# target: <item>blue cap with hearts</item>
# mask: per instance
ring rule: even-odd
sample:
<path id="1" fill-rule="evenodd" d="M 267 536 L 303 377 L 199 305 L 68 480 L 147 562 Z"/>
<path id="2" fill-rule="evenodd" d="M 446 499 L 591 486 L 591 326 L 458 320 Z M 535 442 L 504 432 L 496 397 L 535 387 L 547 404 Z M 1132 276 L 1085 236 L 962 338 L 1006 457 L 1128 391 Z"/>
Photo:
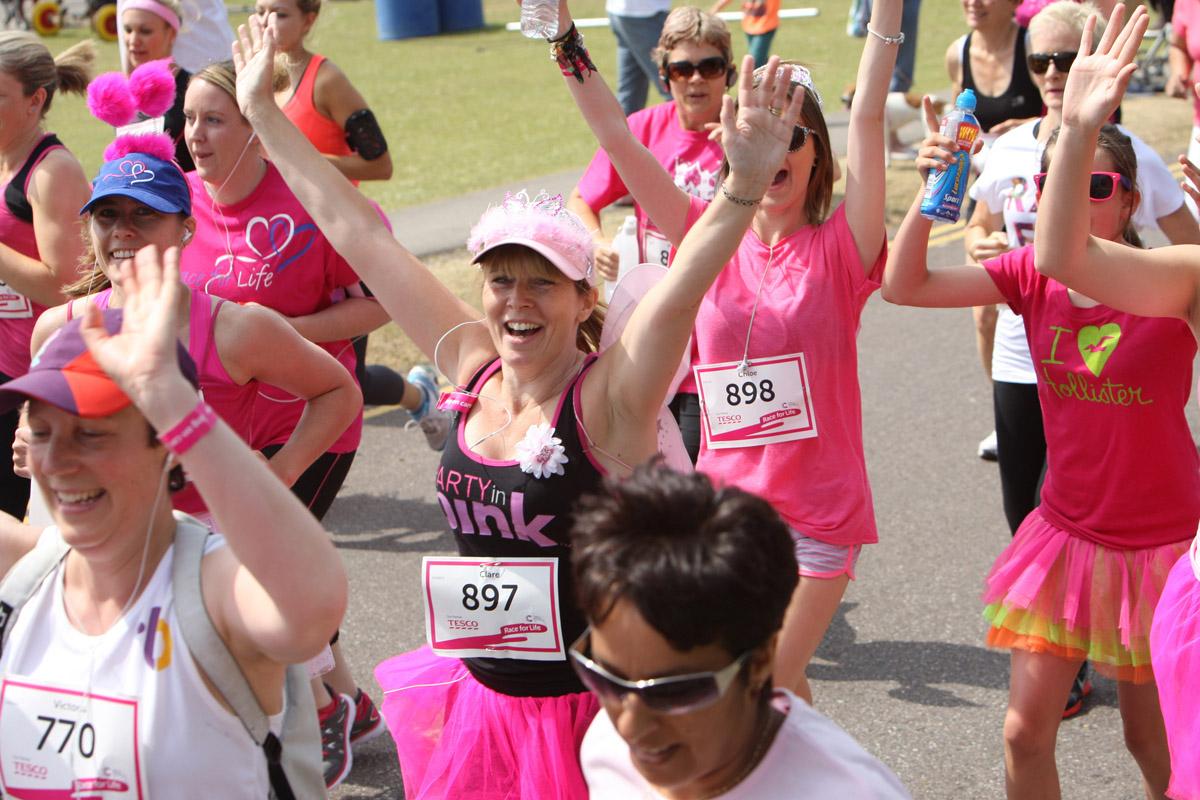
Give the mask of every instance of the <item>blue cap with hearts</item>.
<path id="1" fill-rule="evenodd" d="M 91 198 L 81 210 L 81 214 L 90 211 L 96 202 L 109 196 L 127 196 L 161 213 L 180 213 L 191 216 L 191 193 L 183 173 L 175 163 L 142 152 L 131 152 L 123 156 L 104 163 L 92 184 L 93 190 Z"/>

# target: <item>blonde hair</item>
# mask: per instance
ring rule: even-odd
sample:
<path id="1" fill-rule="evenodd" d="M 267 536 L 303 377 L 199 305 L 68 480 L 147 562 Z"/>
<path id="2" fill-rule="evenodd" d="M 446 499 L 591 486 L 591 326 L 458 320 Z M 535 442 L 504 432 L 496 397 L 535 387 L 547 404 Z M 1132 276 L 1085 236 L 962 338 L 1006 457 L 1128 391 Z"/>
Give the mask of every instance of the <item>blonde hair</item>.
<path id="1" fill-rule="evenodd" d="M 563 278 L 563 273 L 546 258 L 530 248 L 515 244 L 506 244 L 495 248 L 484 255 L 480 262 L 481 268 L 490 268 L 504 275 L 512 276 L 519 272 L 531 274 L 538 277 Z M 579 325 L 576 340 L 577 348 L 586 353 L 598 352 L 606 308 L 598 299 L 590 316 Z M 597 291 L 584 280 L 578 280 L 572 282 L 580 295 L 587 295 Z"/>
<path id="2" fill-rule="evenodd" d="M 237 98 L 236 85 L 236 71 L 232 60 L 211 63 L 194 74 L 189 81 L 189 86 L 197 80 L 202 80 L 224 91 L 233 102 L 244 122 L 249 123 L 241 113 Z M 287 75 L 281 64 L 277 59 L 274 69 L 272 91 L 281 91 L 289 85 Z"/>
<path id="3" fill-rule="evenodd" d="M 1104 16 L 1098 7 L 1091 2 L 1072 2 L 1068 0 L 1058 0 L 1046 6 L 1033 17 L 1028 27 L 1030 37 L 1041 34 L 1051 28 L 1060 28 L 1075 32 L 1078 36 L 1082 35 L 1088 17 L 1094 14 L 1097 18 L 1093 34 L 1093 42 L 1098 42 L 1103 35 L 1105 24 Z"/>
<path id="4" fill-rule="evenodd" d="M 721 18 L 693 6 L 684 6 L 672 9 L 664 23 L 657 46 L 652 53 L 652 57 L 665 72 L 665 62 L 671 50 L 685 42 L 694 42 L 710 45 L 718 49 L 731 67 L 735 66 L 733 62 L 730 31 Z"/>
<path id="5" fill-rule="evenodd" d="M 34 34 L 18 31 L 0 32 L 0 71 L 10 75 L 20 83 L 26 97 L 31 97 L 39 88 L 45 90 L 46 98 L 40 111 L 43 117 L 49 111 L 55 92 L 59 90 L 81 94 L 85 93 L 92 76 L 91 67 L 95 59 L 95 46 L 90 40 L 79 42 L 56 57 L 52 56 L 48 48 Z"/>

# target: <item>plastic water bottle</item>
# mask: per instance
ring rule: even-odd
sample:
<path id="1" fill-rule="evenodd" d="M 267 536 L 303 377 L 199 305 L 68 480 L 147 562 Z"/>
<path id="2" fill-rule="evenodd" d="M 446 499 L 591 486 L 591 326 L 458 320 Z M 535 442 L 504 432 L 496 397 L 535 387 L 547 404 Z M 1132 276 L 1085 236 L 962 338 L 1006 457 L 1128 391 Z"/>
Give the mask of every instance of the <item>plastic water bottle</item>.
<path id="1" fill-rule="evenodd" d="M 520 25 L 522 34 L 529 38 L 555 39 L 559 34 L 558 28 L 559 18 L 559 0 L 521 0 L 521 18 Z"/>
<path id="2" fill-rule="evenodd" d="M 640 252 L 637 233 L 637 216 L 629 215 L 624 220 L 618 232 L 612 240 L 612 247 L 618 258 L 618 276 L 616 281 L 611 282 L 606 285 L 606 300 L 611 301 L 616 286 L 625 275 L 640 263 Z"/>
<path id="3" fill-rule="evenodd" d="M 970 172 L 971 153 L 980 131 L 979 123 L 973 113 L 976 106 L 976 97 L 972 90 L 966 89 L 957 97 L 954 108 L 942 121 L 941 133 L 956 141 L 958 147 L 954 162 L 941 171 L 931 171 L 928 175 L 924 197 L 920 210 L 922 216 L 935 221 L 956 222 L 959 218 Z"/>

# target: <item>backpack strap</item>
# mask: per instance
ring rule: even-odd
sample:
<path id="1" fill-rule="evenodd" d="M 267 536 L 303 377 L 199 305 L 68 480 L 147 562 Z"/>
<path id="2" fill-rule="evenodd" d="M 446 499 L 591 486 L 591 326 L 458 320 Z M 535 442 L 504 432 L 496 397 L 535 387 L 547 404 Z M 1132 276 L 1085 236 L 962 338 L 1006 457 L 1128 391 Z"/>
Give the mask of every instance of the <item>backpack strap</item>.
<path id="1" fill-rule="evenodd" d="M 280 800 L 294 800 L 294 795 L 283 767 L 282 743 L 270 729 L 268 717 L 262 709 L 245 676 L 214 627 L 203 602 L 201 586 L 201 565 L 209 530 L 190 518 L 177 518 L 172 581 L 181 632 L 190 653 L 237 716 L 254 742 L 261 747 L 267 759 L 272 795 Z"/>
<path id="2" fill-rule="evenodd" d="M 52 147 L 63 147 L 61 141 L 53 134 L 48 134 L 39 141 L 35 146 L 19 171 L 11 178 L 4 191 L 4 198 L 6 206 L 13 216 L 27 223 L 33 223 L 33 212 L 27 196 L 27 185 L 29 176 L 32 170 L 40 161 L 43 154 Z"/>
<path id="3" fill-rule="evenodd" d="M 12 624 L 21 609 L 70 550 L 54 526 L 43 531 L 34 548 L 14 565 L 0 583 L 0 653 L 2 651 Z"/>

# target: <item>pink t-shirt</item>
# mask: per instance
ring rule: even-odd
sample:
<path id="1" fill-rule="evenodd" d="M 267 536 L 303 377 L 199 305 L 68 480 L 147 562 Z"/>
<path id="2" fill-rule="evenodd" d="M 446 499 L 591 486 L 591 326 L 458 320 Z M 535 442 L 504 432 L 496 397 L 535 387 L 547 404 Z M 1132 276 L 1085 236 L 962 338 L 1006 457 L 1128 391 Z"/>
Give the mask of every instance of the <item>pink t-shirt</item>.
<path id="1" fill-rule="evenodd" d="M 19 377 L 28 371 L 31 358 L 30 349 L 32 335 L 37 319 L 47 308 L 25 297 L 0 280 L 0 373 L 11 378 Z M 9 184 L 0 185 L 0 242 L 27 257 L 41 260 L 36 240 L 34 225 L 13 215 L 4 199 L 4 193 Z M 47 155 L 62 146 L 51 146 L 39 155 L 26 177 L 25 186 L 27 192 L 35 168 Z"/>
<path id="2" fill-rule="evenodd" d="M 628 125 L 635 138 L 646 146 L 673 178 L 677 186 L 692 196 L 709 202 L 713 199 L 724 154 L 719 144 L 709 140 L 707 131 L 687 131 L 680 126 L 674 100 L 634 113 L 628 119 Z M 605 152 L 600 148 L 578 184 L 581 196 L 596 214 L 629 193 Z M 667 265 L 670 254 L 669 241 L 648 219 L 640 206 L 635 205 L 642 261 Z"/>
<path id="3" fill-rule="evenodd" d="M 326 239 L 272 164 L 268 164 L 262 181 L 243 201 L 221 206 L 211 199 L 197 173 L 187 173 L 197 226 L 194 240 L 182 252 L 181 277 L 188 287 L 239 303 L 256 302 L 289 317 L 311 314 L 331 306 L 342 288 L 358 286 L 359 277 Z M 250 443 L 255 449 L 287 442 L 305 407 L 305 402 L 276 388 L 262 384 L 256 400 Z M 356 358 L 349 340 L 319 343 L 354 375 Z M 330 452 L 348 452 L 357 449 L 361 436 L 362 414 L 330 448 Z"/>
<path id="4" fill-rule="evenodd" d="M 696 468 L 724 483 L 735 485 L 767 499 L 792 528 L 814 539 L 842 546 L 876 542 L 877 533 L 863 448 L 861 401 L 858 379 L 857 338 L 862 310 L 870 294 L 878 289 L 887 251 L 884 247 L 866 275 L 842 205 L 822 224 L 802 228 L 770 248 L 750 231 L 702 301 L 694 331 L 693 365 L 741 361 L 760 282 L 762 287 L 749 339 L 749 359 L 803 353 L 805 357 L 812 419 L 817 431 L 816 437 L 766 445 L 713 450 L 704 441 Z M 707 204 L 693 198 L 688 219 L 689 229 L 702 214 Z"/>
<path id="5" fill-rule="evenodd" d="M 1184 414 L 1192 383 L 1192 364 L 1198 348 L 1188 325 L 1177 319 L 1136 317 L 1101 305 L 1083 309 L 1071 303 L 1065 286 L 1036 272 L 1032 245 L 985 262 L 984 266 L 1014 313 L 1022 315 L 1035 368 L 1046 436 L 1048 467 L 1042 491 L 1041 511 L 1048 521 L 1072 534 L 1114 549 L 1138 549 L 1192 539 L 1200 519 L 1200 462 Z"/>
<path id="6" fill-rule="evenodd" d="M 1200 4 L 1193 0 L 1177 0 L 1171 19 L 1172 34 L 1184 41 L 1186 53 L 1192 62 L 1192 71 L 1188 82 L 1189 86 L 1200 80 Z M 1200 126 L 1200 98 L 1193 96 L 1194 125 Z"/>

